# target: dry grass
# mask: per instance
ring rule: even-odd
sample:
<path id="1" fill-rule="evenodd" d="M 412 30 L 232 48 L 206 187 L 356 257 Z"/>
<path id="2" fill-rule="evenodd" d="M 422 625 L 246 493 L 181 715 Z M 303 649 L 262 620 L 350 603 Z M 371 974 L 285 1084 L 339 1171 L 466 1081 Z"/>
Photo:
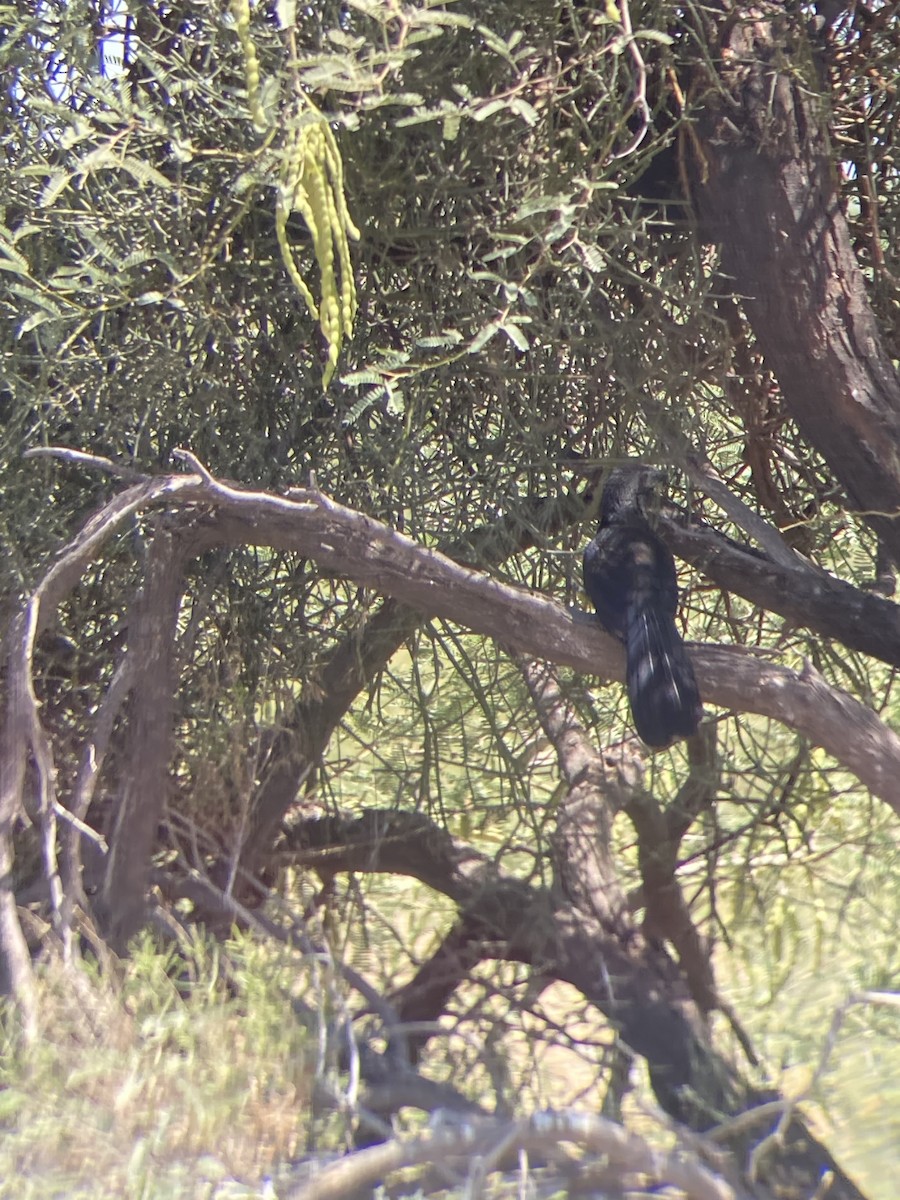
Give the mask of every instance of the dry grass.
<path id="1" fill-rule="evenodd" d="M 307 1032 L 292 1014 L 284 975 L 245 942 L 228 947 L 230 986 L 226 987 L 222 957 L 196 945 L 187 959 L 158 954 L 147 941 L 114 980 L 81 974 L 77 979 L 58 964 L 50 964 L 40 980 L 44 1033 L 38 1045 L 26 1051 L 9 1040 L 0 1070 L 0 1196 L 26 1200 L 32 1197 L 193 1197 L 218 1194 L 228 1181 L 244 1180 L 252 1190 L 227 1188 L 227 1195 L 253 1195 L 260 1180 L 277 1163 L 295 1154 L 307 1134 L 311 1077 Z"/>

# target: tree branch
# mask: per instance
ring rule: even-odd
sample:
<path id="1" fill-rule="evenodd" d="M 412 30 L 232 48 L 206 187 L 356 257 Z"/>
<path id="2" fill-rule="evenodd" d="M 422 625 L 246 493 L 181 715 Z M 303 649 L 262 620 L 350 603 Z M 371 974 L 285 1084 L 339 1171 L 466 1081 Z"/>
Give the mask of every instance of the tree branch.
<path id="1" fill-rule="evenodd" d="M 40 766 L 45 818 L 54 823 L 53 793 L 55 768 L 41 720 L 32 680 L 32 655 L 36 637 L 47 627 L 62 599 L 68 594 L 105 543 L 133 514 L 158 501 L 170 487 L 181 488 L 181 481 L 164 478 L 145 479 L 120 494 L 89 518 L 79 533 L 52 564 L 11 625 L 3 642 L 7 658 L 6 699 L 0 736 L 0 991 L 13 995 L 19 1003 L 27 1037 L 36 1037 L 38 1025 L 37 1003 L 29 954 L 18 919 L 12 880 L 13 855 L 12 824 L 24 810 L 24 788 L 27 756 L 31 750 Z M 44 844 L 48 847 L 49 831 L 45 830 Z"/>
<path id="2" fill-rule="evenodd" d="M 698 1015 L 671 959 L 661 950 L 648 946 L 622 913 L 609 924 L 587 910 L 562 902 L 547 890 L 502 874 L 494 863 L 440 829 L 422 814 L 370 811 L 357 819 L 323 818 L 301 822 L 285 837 L 284 852 L 288 862 L 315 868 L 326 862 L 330 871 L 386 872 L 410 876 L 454 900 L 460 911 L 460 919 L 426 975 L 420 971 L 415 992 L 410 984 L 400 998 L 404 1019 L 436 1017 L 435 1003 L 443 1003 L 465 970 L 484 957 L 497 957 L 521 962 L 574 986 L 612 1021 L 632 1050 L 646 1059 L 662 1106 L 680 1120 L 700 1119 L 688 1094 L 705 1096 L 699 1107 L 704 1115 L 733 1107 L 722 1064 L 711 1066 L 715 1058 Z M 409 1005 L 428 1003 L 426 1012 Z"/>
<path id="3" fill-rule="evenodd" d="M 680 841 L 697 811 L 711 806 L 716 789 L 715 748 L 708 731 L 701 731 L 691 746 L 691 770 L 672 805 L 665 812 L 655 797 L 643 788 L 632 788 L 623 805 L 635 829 L 638 843 L 638 862 L 642 883 L 641 891 L 645 909 L 643 932 L 649 939 L 667 939 L 673 947 L 693 997 L 701 1012 L 705 1014 L 720 1006 L 710 949 L 693 920 L 677 874 Z M 749 1048 L 748 1057 L 755 1057 Z"/>
<path id="4" fill-rule="evenodd" d="M 288 501 L 252 493 L 223 502 L 197 525 L 198 539 L 208 546 L 260 544 L 303 553 L 329 571 L 396 598 L 428 614 L 441 616 L 491 637 L 514 650 L 618 681 L 625 677 L 621 647 L 586 614 L 572 612 L 543 596 L 506 585 L 479 571 L 461 565 L 374 520 L 327 499 L 320 493 L 305 493 L 293 515 L 287 509 Z M 703 698 L 729 708 L 769 716 L 793 728 L 835 756 L 873 792 L 900 813 L 900 739 L 867 707 L 829 684 L 808 666 L 799 672 L 765 663 L 741 648 L 705 647 L 692 653 Z M 199 481 L 182 492 L 184 502 L 215 502 Z"/>
<path id="5" fill-rule="evenodd" d="M 558 886 L 567 900 L 577 908 L 594 915 L 608 929 L 626 938 L 634 931 L 627 902 L 610 846 L 614 816 L 632 789 L 641 785 L 643 764 L 637 751 L 618 770 L 608 771 L 606 762 L 587 736 L 570 705 L 563 698 L 555 670 L 549 665 L 522 661 L 521 668 L 541 724 L 555 750 L 561 774 L 568 788 L 558 807 L 556 827 L 552 838 Z"/>
<path id="6" fill-rule="evenodd" d="M 621 647 L 587 614 L 568 610 L 544 596 L 502 583 L 484 572 L 463 566 L 373 519 L 337 503 L 318 491 L 300 490 L 291 499 L 219 485 L 212 487 L 197 477 L 166 477 L 129 491 L 130 506 L 204 507 L 205 513 L 191 515 L 194 552 L 221 546 L 262 545 L 311 557 L 324 570 L 394 598 L 423 613 L 444 618 L 491 637 L 511 650 L 571 667 L 584 674 L 622 681 L 625 667 Z M 703 697 L 726 708 L 769 716 L 793 728 L 812 743 L 827 750 L 878 797 L 900 813 L 900 739 L 865 705 L 830 685 L 808 665 L 799 672 L 764 662 L 741 647 L 704 647 L 691 651 Z"/>
<path id="7" fill-rule="evenodd" d="M 780 614 L 793 626 L 811 630 L 891 665 L 900 666 L 900 606 L 880 596 L 860 589 L 823 571 L 814 570 L 798 560 L 794 567 L 788 568 L 746 546 L 741 545 L 702 522 L 685 522 L 665 516 L 658 519 L 658 529 L 673 553 L 696 568 L 724 590 L 737 594 L 762 608 Z"/>

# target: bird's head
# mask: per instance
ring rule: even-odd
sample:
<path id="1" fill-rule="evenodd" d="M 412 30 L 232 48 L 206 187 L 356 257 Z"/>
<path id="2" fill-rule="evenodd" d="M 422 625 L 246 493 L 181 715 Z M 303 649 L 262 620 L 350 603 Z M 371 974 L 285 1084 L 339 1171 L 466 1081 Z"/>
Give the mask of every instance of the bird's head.
<path id="1" fill-rule="evenodd" d="M 614 469 L 607 478 L 601 500 L 601 525 L 626 512 L 633 511 L 651 520 L 659 511 L 666 488 L 667 478 L 664 471 L 641 463 L 631 463 Z"/>

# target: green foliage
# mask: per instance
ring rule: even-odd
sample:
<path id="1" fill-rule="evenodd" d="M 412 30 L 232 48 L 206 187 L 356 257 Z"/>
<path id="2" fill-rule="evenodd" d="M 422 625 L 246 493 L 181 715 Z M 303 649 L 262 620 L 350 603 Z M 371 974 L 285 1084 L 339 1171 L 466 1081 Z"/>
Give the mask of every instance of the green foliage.
<path id="1" fill-rule="evenodd" d="M 16 21 L 0 52 L 17 85 L 4 132 L 2 242 L 8 285 L 0 292 L 6 416 L 0 448 L 2 590 L 9 597 L 33 580 L 40 564 L 106 488 L 66 471 L 21 460 L 22 448 L 59 442 L 158 468 L 178 445 L 188 445 L 215 471 L 263 486 L 304 480 L 311 468 L 324 488 L 430 542 L 467 533 L 501 511 L 514 521 L 524 502 L 569 484 L 572 455 L 591 463 L 615 447 L 652 445 L 653 435 L 638 419 L 657 313 L 633 291 L 648 262 L 651 235 L 620 192 L 650 156 L 652 138 L 638 158 L 610 162 L 635 85 L 619 55 L 607 53 L 605 19 L 579 14 L 567 66 L 557 64 L 558 12 L 544 5 L 454 6 L 423 4 L 397 19 L 388 5 L 300 6 L 291 30 L 252 9 L 251 33 L 260 69 L 260 100 L 272 129 L 294 112 L 293 72 L 332 125 L 344 163 L 348 201 L 363 235 L 353 254 L 361 317 L 344 353 L 345 379 L 321 395 L 318 336 L 281 263 L 275 220 L 280 148 L 261 139 L 246 100 L 246 57 L 225 5 L 199 3 L 177 32 L 154 4 L 129 7 L 122 72 L 99 76 L 76 33 L 80 18 L 65 4 Z M 191 585 L 205 618 L 210 696 L 232 651 L 214 639 L 239 627 L 241 670 L 269 684 L 261 704 L 308 677 L 358 609 L 343 586 L 323 583 L 308 566 L 253 553 L 233 555 L 215 590 L 198 577 Z M 685 237 L 673 232 L 668 266 L 679 312 L 697 311 L 703 289 Z M 516 564 L 515 572 L 555 588 L 570 571 L 546 571 L 547 559 Z M 64 47 L 66 71 L 55 99 L 43 87 L 52 47 Z M 305 273 L 314 255 L 290 219 L 285 229 Z"/>

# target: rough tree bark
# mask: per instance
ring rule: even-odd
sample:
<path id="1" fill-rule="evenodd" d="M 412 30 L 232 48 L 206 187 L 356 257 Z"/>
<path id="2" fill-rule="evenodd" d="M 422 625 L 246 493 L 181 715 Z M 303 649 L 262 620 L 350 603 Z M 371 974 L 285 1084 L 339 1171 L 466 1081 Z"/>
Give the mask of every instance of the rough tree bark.
<path id="1" fill-rule="evenodd" d="M 697 102 L 691 183 L 705 238 L 721 244 L 721 265 L 749 318 L 757 343 L 782 389 L 785 402 L 805 438 L 819 451 L 864 519 L 877 531 L 896 563 L 900 563 L 900 383 L 883 343 L 842 211 L 836 176 L 835 153 L 828 141 L 826 110 L 801 15 L 770 1 L 748 6 L 725 0 L 691 11 L 702 15 L 700 27 L 716 75 L 697 68 L 688 89 Z"/>
<path id="2" fill-rule="evenodd" d="M 123 766 L 123 792 L 116 812 L 101 893 L 94 909 L 107 944 L 118 953 L 123 953 L 129 940 L 145 925 L 151 863 L 168 793 L 174 746 L 174 713 L 177 688 L 176 661 L 178 610 L 182 594 L 184 564 L 191 556 L 191 547 L 177 534 L 160 525 L 150 541 L 143 585 L 129 614 L 129 654 L 140 668 L 132 672 L 133 684 L 128 704 L 128 732 L 125 740 L 126 754 Z"/>

